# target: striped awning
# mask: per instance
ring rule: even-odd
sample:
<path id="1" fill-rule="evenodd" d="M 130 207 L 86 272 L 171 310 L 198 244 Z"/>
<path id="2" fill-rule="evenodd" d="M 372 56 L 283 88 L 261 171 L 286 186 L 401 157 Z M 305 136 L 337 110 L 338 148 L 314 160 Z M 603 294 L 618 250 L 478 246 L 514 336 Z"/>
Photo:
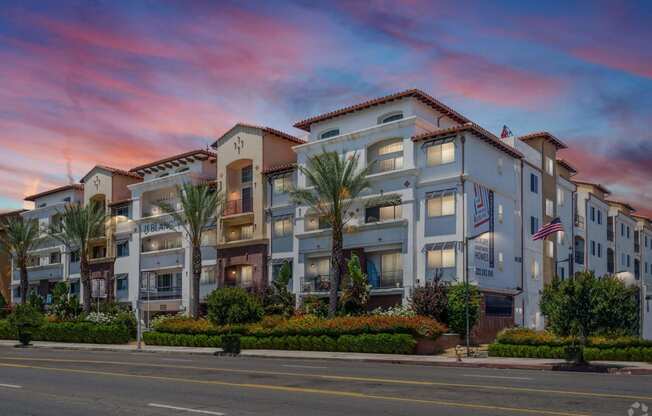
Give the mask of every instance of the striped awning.
<path id="1" fill-rule="evenodd" d="M 458 246 L 459 242 L 452 241 L 454 242 L 442 242 L 427 244 L 423 246 L 422 252 L 432 251 L 439 250 L 455 249 Z"/>
<path id="2" fill-rule="evenodd" d="M 436 145 L 455 141 L 456 136 L 444 136 L 446 137 L 435 138 L 431 140 L 425 141 L 421 146 L 422 149 Z"/>
<path id="3" fill-rule="evenodd" d="M 402 201 L 400 194 L 393 193 L 391 194 L 386 194 L 371 198 L 365 201 L 365 208 L 386 206 L 395 205 L 400 205 Z"/>

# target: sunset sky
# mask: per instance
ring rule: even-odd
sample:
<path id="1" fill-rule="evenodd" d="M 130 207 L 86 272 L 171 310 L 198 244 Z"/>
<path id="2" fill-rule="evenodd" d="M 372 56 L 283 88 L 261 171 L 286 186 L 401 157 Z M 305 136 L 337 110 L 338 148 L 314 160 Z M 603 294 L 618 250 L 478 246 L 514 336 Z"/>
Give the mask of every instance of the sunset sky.
<path id="1" fill-rule="evenodd" d="M 619 199 L 630 201 L 643 215 L 652 213 L 652 2 L 542 2 L 542 6 L 522 6 L 520 2 L 412 1 L 306 2 L 92 1 L 6 1 L 0 3 L 0 209 L 23 207 L 23 196 L 78 180 L 96 163 L 125 169 L 168 155 L 206 146 L 238 120 L 267 125 L 298 135 L 303 134 L 291 126 L 296 120 L 411 87 L 424 90 L 496 134 L 505 123 L 518 135 L 546 129 L 570 145 L 562 155 L 580 170 L 579 178 L 601 182 Z"/>

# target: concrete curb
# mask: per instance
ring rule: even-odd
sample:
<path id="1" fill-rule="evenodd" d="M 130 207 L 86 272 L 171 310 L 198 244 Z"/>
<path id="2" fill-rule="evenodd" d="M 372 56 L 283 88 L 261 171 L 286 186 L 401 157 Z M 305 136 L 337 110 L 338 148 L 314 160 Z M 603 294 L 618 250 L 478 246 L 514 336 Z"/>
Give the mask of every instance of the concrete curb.
<path id="1" fill-rule="evenodd" d="M 521 370 L 562 371 L 555 368 L 564 360 L 550 360 L 524 359 L 519 359 L 515 362 L 508 359 L 490 358 L 485 360 L 474 358 L 469 361 L 458 361 L 452 358 L 429 356 L 395 356 L 388 354 L 375 354 L 290 351 L 262 350 L 243 350 L 239 357 L 245 358 L 288 359 L 377 363 L 462 368 L 516 369 Z M 190 355 L 213 355 L 222 349 L 214 348 L 169 347 L 159 346 L 145 346 L 139 351 L 134 344 L 118 345 L 83 344 L 47 343 L 35 342 L 28 348 L 42 349 L 141 353 L 185 354 Z M 607 373 L 614 374 L 639 375 L 652 375 L 652 365 L 645 363 L 607 362 L 595 362 L 609 367 Z M 13 341 L 0 340 L 0 347 L 13 347 L 17 343 Z"/>

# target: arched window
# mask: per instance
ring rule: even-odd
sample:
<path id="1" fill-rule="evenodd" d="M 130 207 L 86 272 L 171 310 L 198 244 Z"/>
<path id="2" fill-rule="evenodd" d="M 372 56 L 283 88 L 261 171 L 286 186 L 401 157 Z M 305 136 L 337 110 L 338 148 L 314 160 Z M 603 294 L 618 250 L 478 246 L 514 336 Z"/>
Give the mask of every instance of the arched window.
<path id="1" fill-rule="evenodd" d="M 367 154 L 368 159 L 368 163 L 372 164 L 371 173 L 377 173 L 395 170 L 403 168 L 403 142 L 401 138 L 394 138 L 376 143 L 369 147 Z"/>
<path id="2" fill-rule="evenodd" d="M 378 124 L 382 124 L 391 122 L 403 119 L 403 113 L 401 112 L 391 112 L 393 113 L 386 114 L 378 118 Z"/>
<path id="3" fill-rule="evenodd" d="M 319 137 L 321 139 L 325 139 L 337 136 L 340 134 L 340 130 L 338 129 L 331 129 L 321 133 Z"/>

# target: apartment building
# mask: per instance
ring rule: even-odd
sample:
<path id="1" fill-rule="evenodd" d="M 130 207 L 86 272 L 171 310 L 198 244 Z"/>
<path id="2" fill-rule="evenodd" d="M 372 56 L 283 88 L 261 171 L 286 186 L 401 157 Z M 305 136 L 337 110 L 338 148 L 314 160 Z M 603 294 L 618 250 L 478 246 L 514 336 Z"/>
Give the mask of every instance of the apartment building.
<path id="1" fill-rule="evenodd" d="M 609 216 L 609 206 L 607 199 L 610 193 L 606 188 L 599 184 L 574 179 L 573 181 L 577 187 L 575 203 L 576 210 L 575 221 L 574 253 L 575 271 L 591 271 L 597 276 L 603 276 L 609 273 L 613 273 L 613 267 L 610 268 L 609 261 L 611 248 L 608 243 L 614 236 L 610 233 Z"/>
<path id="2" fill-rule="evenodd" d="M 638 265 L 638 274 L 635 266 L 635 278 L 642 288 L 641 295 L 641 308 L 643 325 L 642 330 L 643 337 L 647 339 L 652 339 L 652 220 L 646 217 L 632 213 L 632 216 L 637 222 L 635 234 L 635 261 Z"/>
<path id="3" fill-rule="evenodd" d="M 46 304 L 51 302 L 52 289 L 58 281 L 71 280 L 73 291 L 79 292 L 79 257 L 77 253 L 71 252 L 58 241 L 48 236 L 44 231 L 51 225 L 56 225 L 61 219 L 61 214 L 68 204 L 77 204 L 83 202 L 83 186 L 78 183 L 57 188 L 26 197 L 25 200 L 34 203 L 34 209 L 20 213 L 25 221 L 33 221 L 41 231 L 36 245 L 29 258 L 27 267 L 29 287 L 28 292 L 34 291 L 44 299 Z M 12 292 L 11 301 L 18 304 L 21 300 L 20 295 L 20 270 L 14 263 L 11 284 Z"/>
<path id="4" fill-rule="evenodd" d="M 135 307 L 140 293 L 141 308 L 146 312 L 175 312 L 188 310 L 191 295 L 192 257 L 192 247 L 181 226 L 173 223 L 170 216 L 159 207 L 164 203 L 179 211 L 183 209 L 179 200 L 179 187 L 185 183 L 204 183 L 214 186 L 217 172 L 215 154 L 206 150 L 195 150 L 152 162 L 133 168 L 128 172 L 143 178 L 128 185 L 130 199 L 123 204 L 112 206 L 115 226 L 114 241 L 116 252 L 115 268 L 116 278 L 120 284 L 117 292 L 124 291 L 122 297 Z M 200 283 L 200 300 L 217 287 L 216 272 L 216 254 L 217 236 L 216 225 L 212 224 L 205 230 L 202 243 L 202 273 Z"/>
<path id="5" fill-rule="evenodd" d="M 635 276 L 635 247 L 636 245 L 634 232 L 637 225 L 636 219 L 632 216 L 635 210 L 632 206 L 624 202 L 607 199 L 608 207 L 609 205 L 607 224 L 608 224 L 607 247 L 607 260 L 609 273 L 622 273 L 627 272 Z"/>
<path id="6" fill-rule="evenodd" d="M 575 201 L 577 191 L 577 187 L 572 178 L 577 174 L 577 170 L 566 160 L 557 158 L 557 193 L 556 204 L 557 208 L 556 215 L 561 221 L 565 230 L 556 234 L 556 274 L 559 278 L 564 279 L 574 274 L 574 257 L 573 259 L 575 216 L 576 212 Z"/>

